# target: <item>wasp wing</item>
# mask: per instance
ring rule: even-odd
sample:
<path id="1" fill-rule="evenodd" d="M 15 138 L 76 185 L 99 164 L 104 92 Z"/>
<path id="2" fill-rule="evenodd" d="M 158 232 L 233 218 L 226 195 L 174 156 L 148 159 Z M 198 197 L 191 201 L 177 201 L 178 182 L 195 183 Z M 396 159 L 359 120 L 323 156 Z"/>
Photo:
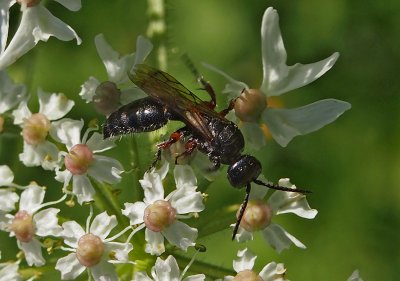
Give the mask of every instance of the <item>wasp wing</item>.
<path id="1" fill-rule="evenodd" d="M 168 108 L 168 110 L 178 115 L 183 122 L 205 138 L 211 140 L 212 136 L 205 122 L 204 116 L 216 118 L 224 122 L 229 123 L 229 121 L 215 111 L 208 107 L 207 103 L 202 100 L 190 91 L 173 77 L 167 73 L 144 64 L 139 64 L 134 67 L 134 72 L 128 74 L 133 83 L 143 90 L 147 94 L 154 99 L 159 101 Z"/>

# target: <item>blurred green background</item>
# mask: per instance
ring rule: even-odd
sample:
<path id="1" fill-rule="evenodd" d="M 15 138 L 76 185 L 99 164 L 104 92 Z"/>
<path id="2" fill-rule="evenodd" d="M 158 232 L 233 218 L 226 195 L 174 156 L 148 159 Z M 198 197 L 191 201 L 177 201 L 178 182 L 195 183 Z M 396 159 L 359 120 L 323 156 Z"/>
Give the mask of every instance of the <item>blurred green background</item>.
<path id="1" fill-rule="evenodd" d="M 400 193 L 399 189 L 400 169 L 399 71 L 400 55 L 400 5 L 399 1 L 291 0 L 270 1 L 208 0 L 169 0 L 166 7 L 168 30 L 169 67 L 168 71 L 194 91 L 197 87 L 193 78 L 179 58 L 182 53 L 187 52 L 219 93 L 226 81 L 199 66 L 202 61 L 215 65 L 251 86 L 259 87 L 262 77 L 260 42 L 260 28 L 262 16 L 267 7 L 272 6 L 278 10 L 281 29 L 288 56 L 288 64 L 314 62 L 329 56 L 336 51 L 340 52 L 340 57 L 333 69 L 312 84 L 282 96 L 282 101 L 286 107 L 297 107 L 325 98 L 335 98 L 350 102 L 353 108 L 332 124 L 312 134 L 296 138 L 284 149 L 271 140 L 261 152 L 247 151 L 256 155 L 263 165 L 263 174 L 275 183 L 279 178 L 289 177 L 297 186 L 313 190 L 313 194 L 308 196 L 310 205 L 320 211 L 316 219 L 309 221 L 292 215 L 278 216 L 273 219 L 307 246 L 306 251 L 293 247 L 278 255 L 258 236 L 248 245 L 258 256 L 255 269 L 259 270 L 271 260 L 285 263 L 289 280 L 322 280 L 331 281 L 346 280 L 355 269 L 359 269 L 364 280 L 400 280 Z M 105 120 L 78 97 L 81 85 L 91 75 L 106 81 L 106 73 L 94 45 L 94 36 L 102 32 L 110 44 L 121 54 L 134 52 L 136 36 L 145 35 L 148 23 L 146 1 L 119 0 L 109 1 L 84 0 L 82 9 L 73 14 L 54 1 L 48 1 L 46 5 L 54 14 L 72 26 L 82 38 L 83 43 L 80 47 L 73 42 L 62 42 L 52 38 L 47 44 L 41 43 L 10 68 L 10 74 L 15 80 L 28 83 L 30 92 L 35 94 L 38 87 L 50 92 L 63 92 L 77 104 L 70 117 L 88 120 L 95 118 Z M 52 173 L 37 169 L 25 169 L 18 161 L 18 154 L 22 147 L 22 141 L 0 136 L 0 163 L 10 165 L 16 174 L 16 183 L 25 184 L 34 179 L 41 184 L 53 186 Z M 230 241 L 231 229 L 203 238 L 200 242 L 207 247 L 207 253 L 198 255 L 200 260 L 230 268 L 238 250 L 245 246 Z M 220 206 L 241 202 L 245 192 L 231 189 L 223 173 L 207 190 L 209 197 L 204 216 L 213 214 Z M 109 155 L 116 155 L 127 167 L 130 161 L 126 156 L 128 137 Z M 13 258 L 15 250 L 5 251 L 7 234 L 0 233 L 3 258 Z M 140 158 L 140 167 L 146 167 L 151 160 L 151 154 L 144 148 Z M 133 179 L 126 179 L 117 187 L 129 194 Z M 140 135 L 136 141 L 145 143 L 147 138 Z M 56 198 L 60 195 L 57 184 L 57 192 L 48 196 Z M 218 100 L 223 108 L 226 101 L 220 96 Z M 148 62 L 153 63 L 156 57 L 152 53 Z M 16 8 L 12 14 L 19 16 Z"/>

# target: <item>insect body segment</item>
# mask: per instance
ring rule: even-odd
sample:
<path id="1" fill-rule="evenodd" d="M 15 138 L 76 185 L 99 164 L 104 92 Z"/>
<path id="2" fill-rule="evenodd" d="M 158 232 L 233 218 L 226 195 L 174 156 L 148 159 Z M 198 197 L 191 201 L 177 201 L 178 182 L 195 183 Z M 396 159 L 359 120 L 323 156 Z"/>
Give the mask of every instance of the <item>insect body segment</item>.
<path id="1" fill-rule="evenodd" d="M 236 234 L 248 202 L 252 182 L 274 189 L 293 192 L 307 193 L 308 191 L 296 189 L 290 189 L 269 183 L 265 183 L 257 179 L 261 173 L 262 169 L 261 163 L 253 156 L 241 154 L 245 145 L 243 136 L 239 128 L 232 122 L 224 117 L 234 107 L 234 100 L 230 102 L 228 108 L 223 110 L 219 113 L 215 111 L 215 94 L 210 84 L 201 77 L 197 79 L 211 96 L 211 102 L 203 101 L 185 87 L 170 75 L 164 72 L 143 64 L 135 65 L 134 73 L 129 74 L 130 79 L 149 96 L 135 101 L 120 108 L 109 116 L 103 128 L 105 138 L 131 133 L 148 132 L 161 128 L 170 120 L 180 120 L 186 125 L 170 135 L 170 138 L 158 145 L 157 159 L 153 163 L 153 167 L 161 156 L 161 149 L 166 149 L 183 137 L 186 141 L 184 154 L 190 154 L 196 148 L 201 152 L 207 155 L 215 168 L 218 168 L 221 164 L 228 165 L 227 177 L 231 185 L 236 188 L 246 187 L 246 195 L 238 215 L 232 238 L 233 240 Z"/>

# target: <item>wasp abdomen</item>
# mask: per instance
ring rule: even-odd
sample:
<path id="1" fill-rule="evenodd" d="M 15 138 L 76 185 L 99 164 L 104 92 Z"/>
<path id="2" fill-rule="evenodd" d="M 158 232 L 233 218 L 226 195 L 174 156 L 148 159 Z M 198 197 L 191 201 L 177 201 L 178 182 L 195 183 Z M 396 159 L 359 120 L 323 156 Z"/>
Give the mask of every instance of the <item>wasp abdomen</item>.
<path id="1" fill-rule="evenodd" d="M 111 114 L 107 119 L 103 127 L 103 132 L 104 138 L 131 133 L 150 132 L 158 129 L 162 127 L 167 123 L 169 119 L 166 113 L 164 106 L 159 103 L 150 97 L 146 97 L 132 102 L 119 108 L 119 109 Z"/>

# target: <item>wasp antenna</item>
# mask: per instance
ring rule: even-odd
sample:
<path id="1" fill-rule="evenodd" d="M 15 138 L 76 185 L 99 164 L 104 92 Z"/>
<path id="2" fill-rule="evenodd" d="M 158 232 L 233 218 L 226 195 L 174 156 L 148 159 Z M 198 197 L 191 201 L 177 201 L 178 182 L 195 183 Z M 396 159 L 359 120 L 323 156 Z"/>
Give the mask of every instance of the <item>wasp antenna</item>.
<path id="1" fill-rule="evenodd" d="M 197 79 L 201 76 L 194 64 L 187 53 L 184 53 L 181 57 L 181 58 L 186 66 L 193 74 Z"/>
<path id="2" fill-rule="evenodd" d="M 304 194 L 311 193 L 312 193 L 311 191 L 302 189 L 296 189 L 280 186 L 276 184 L 268 182 L 269 183 L 265 183 L 260 180 L 256 179 L 252 181 L 258 185 L 262 185 L 272 189 L 284 191 L 291 192 L 295 192 Z"/>
<path id="3" fill-rule="evenodd" d="M 243 216 L 249 200 L 249 197 L 251 189 L 251 185 L 249 182 L 246 187 L 246 194 L 240 209 L 235 226 L 233 231 L 232 240 L 234 240 L 236 235 L 238 231 L 239 226 Z"/>

